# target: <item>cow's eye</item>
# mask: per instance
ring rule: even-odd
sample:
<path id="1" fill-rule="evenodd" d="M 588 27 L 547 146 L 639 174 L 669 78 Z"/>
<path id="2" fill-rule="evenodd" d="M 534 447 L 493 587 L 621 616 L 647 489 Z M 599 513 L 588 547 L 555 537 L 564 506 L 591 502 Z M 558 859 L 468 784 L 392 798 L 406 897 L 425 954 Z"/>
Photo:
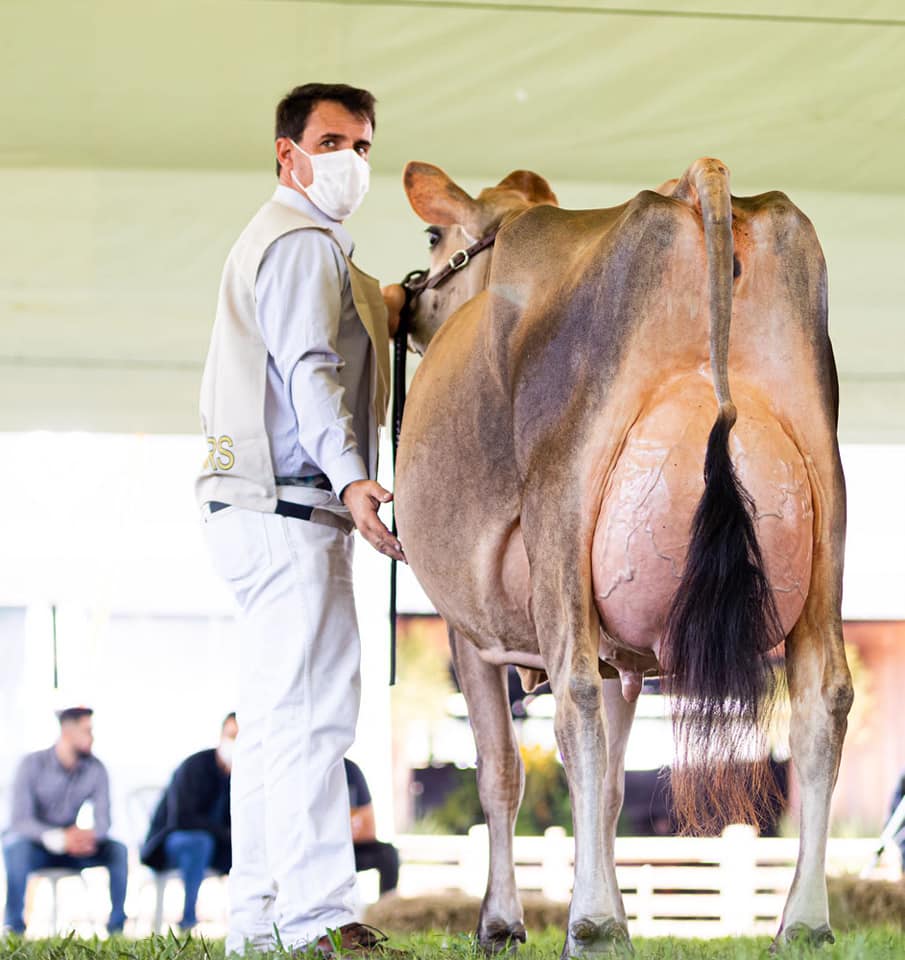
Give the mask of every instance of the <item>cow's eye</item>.
<path id="1" fill-rule="evenodd" d="M 426 231 L 429 237 L 429 246 L 432 250 L 439 242 L 442 235 L 438 227 L 428 227 Z"/>

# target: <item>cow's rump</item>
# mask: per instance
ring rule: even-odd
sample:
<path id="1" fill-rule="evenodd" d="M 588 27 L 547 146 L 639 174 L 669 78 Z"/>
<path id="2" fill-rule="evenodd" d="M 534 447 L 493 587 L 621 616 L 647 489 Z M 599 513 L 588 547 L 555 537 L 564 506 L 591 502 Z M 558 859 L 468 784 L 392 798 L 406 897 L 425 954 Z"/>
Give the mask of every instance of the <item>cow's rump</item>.
<path id="1" fill-rule="evenodd" d="M 714 415 L 713 386 L 707 373 L 695 372 L 668 382 L 658 390 L 627 434 L 626 441 L 609 475 L 593 541 L 592 558 L 594 593 L 604 630 L 617 646 L 657 651 L 685 563 L 692 518 L 702 495 L 704 454 Z M 730 449 L 737 474 L 754 501 L 757 536 L 785 636 L 792 629 L 803 608 L 811 573 L 813 516 L 811 492 L 803 457 L 761 395 L 740 381 L 733 384 L 740 416 L 731 436 Z"/>

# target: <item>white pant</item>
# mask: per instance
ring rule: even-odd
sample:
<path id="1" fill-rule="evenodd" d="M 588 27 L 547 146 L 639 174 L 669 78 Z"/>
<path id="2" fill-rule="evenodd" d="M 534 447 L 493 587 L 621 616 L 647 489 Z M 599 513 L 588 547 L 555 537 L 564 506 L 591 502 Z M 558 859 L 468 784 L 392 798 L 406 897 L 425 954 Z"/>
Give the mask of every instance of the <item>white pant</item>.
<path id="1" fill-rule="evenodd" d="M 204 532 L 218 573 L 226 580 L 241 607 L 238 720 L 239 732 L 232 768 L 231 807 L 233 861 L 230 876 L 230 919 L 226 950 L 242 954 L 246 941 L 261 950 L 274 946 L 274 925 L 285 948 L 301 946 L 354 919 L 355 875 L 348 792 L 342 759 L 354 740 L 360 697 L 360 647 L 352 584 L 353 538 L 323 524 L 231 507 L 204 516 Z"/>

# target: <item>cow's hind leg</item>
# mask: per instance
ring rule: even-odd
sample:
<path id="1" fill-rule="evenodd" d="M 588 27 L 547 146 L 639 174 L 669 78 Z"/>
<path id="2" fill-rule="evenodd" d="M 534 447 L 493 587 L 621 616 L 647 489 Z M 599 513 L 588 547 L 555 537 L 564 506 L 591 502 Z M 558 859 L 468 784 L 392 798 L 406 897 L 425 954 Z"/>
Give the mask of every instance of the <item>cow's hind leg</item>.
<path id="1" fill-rule="evenodd" d="M 790 747 L 799 782 L 801 798 L 799 858 L 776 942 L 802 939 L 816 944 L 834 941 L 829 924 L 825 868 L 831 794 L 836 780 L 853 691 L 844 651 L 841 619 L 842 541 L 842 485 L 841 472 L 831 488 L 836 496 L 816 514 L 823 517 L 823 534 L 816 541 L 811 583 L 805 609 L 786 644 L 786 664 L 791 702 Z"/>
<path id="2" fill-rule="evenodd" d="M 620 956 L 631 951 L 623 903 L 618 886 L 610 839 L 621 798 L 614 788 L 619 772 L 607 779 L 607 737 L 597 651 L 599 620 L 588 596 L 582 596 L 581 583 L 566 586 L 559 577 L 539 565 L 532 573 L 534 611 L 538 622 L 540 645 L 556 702 L 555 731 L 569 782 L 575 841 L 575 876 L 567 933 L 562 958 Z M 565 598 L 574 591 L 574 614 L 563 619 Z M 617 737 L 612 749 L 615 755 L 621 738 Z M 622 722 L 622 729 L 627 732 L 628 722 Z"/>
<path id="3" fill-rule="evenodd" d="M 604 821 L 606 826 L 605 843 L 605 858 L 615 863 L 615 841 L 617 825 L 623 803 L 625 784 L 624 759 L 637 701 L 628 702 L 623 695 L 621 678 L 602 680 L 603 697 L 606 717 L 607 765 L 604 783 Z M 620 918 L 625 921 L 624 912 Z"/>
<path id="4" fill-rule="evenodd" d="M 601 684 L 595 660 L 588 672 L 575 670 L 569 678 L 558 677 L 552 685 L 556 701 L 556 733 L 569 781 L 575 840 L 575 877 L 563 958 L 617 956 L 631 951 L 625 912 L 615 872 L 614 851 L 616 822 L 622 801 L 622 766 L 618 758 L 624 749 L 631 717 L 613 698 L 607 705 L 607 718 L 622 721 L 612 733 L 604 728 Z M 608 762 L 608 753 L 612 753 L 612 771 Z"/>
<path id="5" fill-rule="evenodd" d="M 449 637 L 456 674 L 469 708 L 469 716 L 476 743 L 478 762 L 478 793 L 488 827 L 490 848 L 488 884 L 479 917 L 477 935 L 481 948 L 494 954 L 515 947 L 526 939 L 522 910 L 515 881 L 513 854 L 513 831 L 524 788 L 524 771 L 512 722 L 508 695 L 507 668 L 489 664 L 482 660 L 474 646 L 450 630 Z"/>

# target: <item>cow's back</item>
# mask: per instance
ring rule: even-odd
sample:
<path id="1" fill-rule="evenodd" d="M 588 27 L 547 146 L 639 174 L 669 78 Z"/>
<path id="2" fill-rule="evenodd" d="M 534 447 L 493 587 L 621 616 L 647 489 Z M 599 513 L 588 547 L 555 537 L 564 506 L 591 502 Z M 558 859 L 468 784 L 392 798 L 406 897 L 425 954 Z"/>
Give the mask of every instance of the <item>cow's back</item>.
<path id="1" fill-rule="evenodd" d="M 692 514 L 701 493 L 706 440 L 717 409 L 710 375 L 707 264 L 701 214 L 689 203 L 645 191 L 621 207 L 592 212 L 535 207 L 504 228 L 498 239 L 488 291 L 449 320 L 427 352 L 415 382 L 403 432 L 398 481 L 400 533 L 418 574 L 439 610 L 476 643 L 503 649 L 509 630 L 518 649 L 537 649 L 532 632 L 528 555 L 550 545 L 534 541 L 533 510 L 583 517 L 575 543 L 557 545 L 588 570 L 605 630 L 618 641 L 643 649 L 655 644 L 681 572 Z M 733 201 L 736 266 L 729 371 L 740 419 L 732 435 L 732 452 L 740 478 L 755 500 L 765 560 L 786 630 L 797 617 L 809 577 L 812 496 L 809 459 L 836 447 L 832 360 L 825 328 L 825 275 L 820 249 L 809 223 L 782 194 Z"/>
<path id="2" fill-rule="evenodd" d="M 710 296 L 704 229 L 699 210 L 690 203 L 645 192 L 622 207 L 594 214 L 536 210 L 515 225 L 524 233 L 536 232 L 530 242 L 510 245 L 510 278 L 533 273 L 533 294 L 518 304 L 495 301 L 495 336 L 506 330 L 503 376 L 509 374 L 513 408 L 514 452 L 521 475 L 548 492 L 526 500 L 529 506 L 556 498 L 557 510 L 578 509 L 586 517 L 594 594 L 605 633 L 602 653 L 613 639 L 618 647 L 656 650 L 683 570 L 692 520 L 702 494 L 705 451 L 717 410 L 710 363 Z M 733 201 L 734 273 L 729 375 L 739 419 L 731 435 L 731 453 L 741 483 L 753 499 L 758 539 L 785 634 L 798 620 L 809 588 L 813 541 L 812 462 L 835 449 L 834 370 L 825 324 L 825 266 L 811 224 L 783 194 L 775 193 Z M 501 289 L 507 261 L 502 258 L 494 273 Z M 545 248 L 544 267 L 531 268 Z M 531 517 L 521 517 L 530 540 Z"/>
<path id="3" fill-rule="evenodd" d="M 717 412 L 709 355 L 709 302 L 703 229 L 697 217 L 678 210 L 673 240 L 662 255 L 658 271 L 634 280 L 646 288 L 646 303 L 634 315 L 618 369 L 594 427 L 602 436 L 619 435 L 619 449 L 613 457 L 611 444 L 590 443 L 585 462 L 603 490 L 593 538 L 592 571 L 594 594 L 605 632 L 619 646 L 657 650 L 684 567 L 692 521 L 703 491 L 703 469 L 708 437 Z M 739 480 L 752 498 L 757 536 L 785 635 L 801 615 L 811 579 L 814 495 L 808 463 L 834 449 L 835 401 L 831 356 L 825 326 L 825 276 L 822 256 L 810 224 L 781 193 L 734 202 L 733 224 L 736 258 L 728 373 L 739 418 L 730 436 L 730 450 Z"/>

